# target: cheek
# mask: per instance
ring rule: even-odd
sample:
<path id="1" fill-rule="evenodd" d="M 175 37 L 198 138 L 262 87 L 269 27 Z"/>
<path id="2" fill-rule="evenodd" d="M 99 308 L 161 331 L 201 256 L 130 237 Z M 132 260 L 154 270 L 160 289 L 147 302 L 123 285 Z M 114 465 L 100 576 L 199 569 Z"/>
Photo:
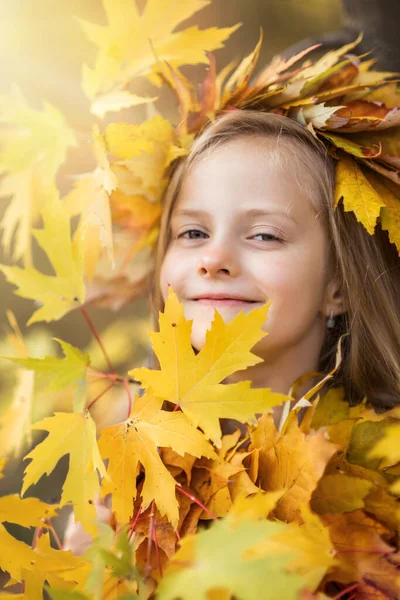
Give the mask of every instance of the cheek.
<path id="1" fill-rule="evenodd" d="M 287 256 L 265 264 L 263 270 L 259 269 L 257 278 L 266 298 L 272 301 L 269 322 L 273 315 L 283 319 L 282 326 L 289 321 L 291 323 L 306 313 L 315 314 L 321 307 L 324 295 L 325 283 L 325 270 L 324 261 L 315 254 L 305 253 L 301 257 L 300 253 Z"/>
<path id="2" fill-rule="evenodd" d="M 186 271 L 184 258 L 181 254 L 178 258 L 173 251 L 169 251 L 166 255 L 164 259 L 160 273 L 160 286 L 163 298 L 165 300 L 168 294 L 168 288 L 170 285 L 179 298 L 181 298 L 181 293 L 183 288 L 183 284 L 186 280 Z"/>

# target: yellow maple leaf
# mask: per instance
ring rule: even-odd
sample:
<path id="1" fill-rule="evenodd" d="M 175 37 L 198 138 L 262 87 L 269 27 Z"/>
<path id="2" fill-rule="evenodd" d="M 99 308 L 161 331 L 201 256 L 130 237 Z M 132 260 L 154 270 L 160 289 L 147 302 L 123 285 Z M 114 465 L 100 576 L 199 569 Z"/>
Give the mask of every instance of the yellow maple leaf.
<path id="1" fill-rule="evenodd" d="M 14 538 L 1 523 L 0 525 L 0 547 L 2 550 L 0 553 L 0 568 L 4 571 L 10 574 L 15 581 L 20 582 L 23 577 L 23 570 L 32 568 L 32 561 L 34 561 L 36 557 L 34 552 L 30 546 Z M 7 549 L 7 551 L 3 551 L 3 549 Z"/>
<path id="2" fill-rule="evenodd" d="M 25 469 L 24 479 L 21 494 L 24 495 L 27 489 L 38 481 L 44 475 L 52 472 L 62 456 L 69 454 L 69 469 L 63 487 L 60 505 L 72 502 L 74 508 L 75 520 L 81 522 L 86 531 L 92 535 L 96 535 L 97 529 L 95 525 L 96 512 L 93 500 L 100 487 L 98 476 L 96 470 L 105 477 L 105 468 L 98 449 L 96 438 L 96 427 L 89 413 L 82 414 L 74 413 L 57 413 L 52 417 L 46 418 L 32 426 L 33 429 L 48 431 L 49 435 L 24 458 L 32 460 Z"/>
<path id="3" fill-rule="evenodd" d="M 0 497 L 0 522 L 5 522 L 18 524 L 24 527 L 47 527 L 43 520 L 56 516 L 57 505 L 50 505 L 41 501 L 34 497 L 23 499 L 15 494 Z"/>
<path id="4" fill-rule="evenodd" d="M 166 183 L 166 176 L 165 171 L 171 161 L 180 156 L 187 154 L 188 150 L 182 145 L 169 121 L 157 115 L 140 124 L 118 123 L 112 123 L 106 129 L 104 136 L 108 152 L 119 160 L 113 164 L 112 169 L 118 179 L 118 186 L 125 195 L 132 196 L 144 196 L 148 202 L 159 202 Z"/>
<path id="5" fill-rule="evenodd" d="M 43 196 L 54 183 L 59 167 L 65 160 L 68 148 L 76 145 L 75 136 L 67 125 L 63 116 L 56 108 L 46 102 L 42 111 L 33 109 L 28 106 L 18 90 L 14 90 L 12 97 L 13 102 L 0 102 L 0 120 L 15 128 L 15 132 L 8 137 L 0 156 L 0 172 L 5 175 L 0 183 L 0 196 L 12 196 L 0 224 L 3 231 L 2 244 L 5 251 L 13 260 L 25 259 L 27 266 L 31 261 L 31 251 L 30 247 L 31 229 L 37 220 L 43 204 Z M 11 242 L 15 234 L 14 246 Z"/>
<path id="6" fill-rule="evenodd" d="M 141 494 L 143 499 L 142 507 L 144 511 L 154 499 L 158 509 L 162 515 L 166 514 L 175 529 L 179 521 L 178 503 L 175 496 L 176 482 L 163 463 L 158 452 L 158 447 L 169 447 L 182 456 L 186 453 L 196 456 L 214 457 L 215 453 L 200 431 L 194 428 L 182 412 L 168 412 L 160 409 L 162 402 L 147 392 L 142 398 L 135 397 L 130 417 L 125 421 L 102 431 L 99 441 L 99 447 L 102 458 L 109 459 L 107 472 L 110 479 L 103 481 L 102 494 L 112 493 L 112 506 L 120 523 L 126 524 L 133 514 L 133 502 L 136 496 L 136 478 L 140 462 L 145 471 L 145 478 Z"/>
<path id="7" fill-rule="evenodd" d="M 83 246 L 85 270 L 90 281 L 93 277 L 96 266 L 99 260 L 102 249 L 106 251 L 110 265 L 114 266 L 112 226 L 110 203 L 110 193 L 117 188 L 117 179 L 110 167 L 106 154 L 105 144 L 97 125 L 94 125 L 92 133 L 93 137 L 92 149 L 97 165 L 93 171 L 82 175 L 76 178 L 73 190 L 64 197 L 63 201 L 72 215 L 81 214 L 83 234 Z"/>
<path id="8" fill-rule="evenodd" d="M 55 549 L 51 546 L 49 534 L 45 533 L 37 540 L 35 550 L 36 559 L 32 569 L 37 584 L 41 592 L 43 587 L 44 582 L 47 581 L 51 587 L 66 589 L 75 587 L 78 582 L 78 589 L 84 581 L 85 582 L 90 572 L 91 564 L 86 561 L 83 557 L 76 556 L 70 551 Z"/>
<path id="9" fill-rule="evenodd" d="M 141 96 L 132 93 L 126 90 L 117 90 L 98 97 L 91 103 L 91 112 L 99 118 L 103 119 L 105 114 L 109 112 L 119 112 L 120 110 L 154 102 L 158 99 L 156 96 Z"/>
<path id="10" fill-rule="evenodd" d="M 374 189 L 361 169 L 353 158 L 343 155 L 339 159 L 336 170 L 335 206 L 342 197 L 345 211 L 353 211 L 357 219 L 365 228 L 369 234 L 373 235 L 377 219 L 380 215 L 381 208 L 385 208 L 385 204 L 378 192 Z"/>
<path id="11" fill-rule="evenodd" d="M 263 361 L 249 350 L 266 334 L 260 329 L 266 318 L 268 306 L 256 309 L 246 316 L 242 311 L 229 323 L 225 324 L 221 316 L 216 312 L 211 330 L 207 332 L 205 345 L 196 356 L 191 345 L 191 322 L 185 320 L 183 309 L 174 292 L 170 289 L 164 313 L 160 315 L 160 331 L 151 334 L 152 343 L 161 367 L 160 371 L 143 368 L 134 369 L 130 373 L 156 396 L 177 404 L 194 425 L 200 427 L 208 438 L 214 442 L 218 448 L 221 444 L 220 418 L 231 418 L 243 422 L 256 422 L 256 413 L 263 413 L 271 410 L 273 406 L 288 400 L 287 396 L 276 394 L 267 389 L 251 389 L 251 382 L 247 381 L 229 385 L 219 383 L 234 372 Z"/>
<path id="12" fill-rule="evenodd" d="M 187 64 L 207 63 L 206 50 L 210 51 L 223 47 L 223 43 L 240 25 L 219 29 L 214 27 L 201 31 L 195 26 L 174 33 L 177 27 L 196 12 L 209 4 L 211 0 L 188 0 L 183 3 L 166 3 L 159 0 L 148 0 L 141 13 L 133 0 L 102 0 L 107 19 L 107 25 L 101 25 L 78 19 L 83 30 L 91 42 L 97 46 L 98 52 L 94 68 L 83 65 L 82 80 L 83 90 L 92 101 L 98 95 L 96 109 L 99 114 L 98 102 L 102 113 L 115 107 L 115 93 L 120 91 L 137 76 L 149 76 L 155 84 L 160 82 L 157 76 L 159 62 L 166 61 L 175 67 Z M 124 105 L 129 106 L 140 103 L 140 98 L 130 97 L 121 99 Z M 144 97 L 145 102 L 150 100 Z"/>
<path id="13" fill-rule="evenodd" d="M 383 229 L 388 231 L 389 238 L 391 243 L 395 244 L 400 255 L 400 200 L 398 196 L 399 192 L 398 186 L 389 181 L 384 181 L 373 173 L 368 173 L 367 177 L 371 184 L 379 195 L 384 203 L 384 207 L 381 208 L 381 224 Z"/>
<path id="14" fill-rule="evenodd" d="M 19 287 L 14 293 L 19 296 L 41 302 L 42 306 L 36 310 L 28 321 L 28 325 L 40 321 L 50 321 L 60 319 L 64 314 L 83 303 L 85 295 L 85 289 L 83 275 L 82 229 L 78 227 L 71 241 L 70 217 L 58 196 L 57 188 L 53 187 L 48 192 L 45 205 L 42 210 L 44 227 L 33 231 L 35 238 L 48 257 L 56 275 L 45 275 L 32 266 L 25 269 L 15 266 L 0 265 L 0 269 L 5 275 L 8 281 Z"/>

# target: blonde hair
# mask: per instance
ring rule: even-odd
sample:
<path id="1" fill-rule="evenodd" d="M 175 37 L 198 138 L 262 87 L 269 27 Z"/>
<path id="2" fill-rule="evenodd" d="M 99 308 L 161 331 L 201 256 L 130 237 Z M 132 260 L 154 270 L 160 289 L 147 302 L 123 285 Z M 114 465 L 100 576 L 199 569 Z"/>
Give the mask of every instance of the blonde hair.
<path id="1" fill-rule="evenodd" d="M 341 203 L 334 209 L 333 196 L 335 179 L 334 162 L 329 156 L 323 144 L 304 127 L 290 118 L 275 114 L 252 110 L 234 110 L 223 114 L 207 125 L 195 141 L 188 156 L 174 167 L 165 196 L 156 259 L 153 301 L 155 310 L 162 310 L 163 302 L 159 285 L 161 266 L 170 242 L 170 219 L 184 181 L 195 164 L 215 148 L 241 136 L 262 136 L 276 141 L 274 159 L 292 161 L 309 177 L 311 199 L 327 230 L 334 276 L 341 286 L 346 312 L 337 317 L 335 329 L 326 336 L 320 355 L 320 370 L 324 372 L 331 369 L 334 363 L 338 338 L 344 333 L 349 333 L 344 339 L 344 356 L 341 367 L 334 379 L 334 385 L 343 385 L 348 402 L 357 404 L 364 396 L 376 410 L 384 410 L 399 403 L 400 395 L 400 261 L 395 247 L 389 242 L 387 234 L 377 225 L 375 233 L 372 237 L 355 218 L 353 213 L 345 212 Z"/>

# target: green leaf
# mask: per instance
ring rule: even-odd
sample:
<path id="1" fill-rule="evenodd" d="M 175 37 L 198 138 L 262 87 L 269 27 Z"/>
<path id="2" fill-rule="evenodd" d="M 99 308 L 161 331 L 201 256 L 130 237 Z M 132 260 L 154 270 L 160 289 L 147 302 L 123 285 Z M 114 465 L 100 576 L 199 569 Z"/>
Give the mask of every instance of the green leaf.
<path id="1" fill-rule="evenodd" d="M 114 536 L 114 532 L 110 526 L 100 522 L 98 525 L 98 529 L 101 534 L 94 539 L 91 546 L 85 553 L 84 558 L 93 565 L 85 586 L 86 591 L 93 595 L 95 600 L 99 600 L 102 598 L 104 575 L 107 562 L 105 558 L 102 554 L 102 550 L 109 550 L 112 546 Z"/>
<path id="2" fill-rule="evenodd" d="M 316 489 L 313 493 L 311 500 L 311 506 L 312 510 L 319 514 L 350 512 L 364 507 L 364 499 L 368 494 L 373 486 L 372 482 L 359 478 L 338 473 L 340 474 L 326 475 L 320 480 Z"/>
<path id="3" fill-rule="evenodd" d="M 388 418 L 380 421 L 367 421 L 359 423 L 354 427 L 352 433 L 348 449 L 347 456 L 348 461 L 354 464 L 370 469 L 377 470 L 383 458 L 377 456 L 376 454 L 372 455 L 372 450 L 377 443 L 384 437 L 387 427 L 399 422 L 396 419 Z"/>
<path id="4" fill-rule="evenodd" d="M 226 590 L 242 600 L 275 600 L 280 597 L 289 600 L 297 600 L 301 588 L 307 584 L 304 577 L 290 572 L 289 566 L 296 553 L 287 548 L 278 552 L 273 551 L 266 556 L 245 556 L 246 551 L 251 551 L 254 546 L 285 531 L 287 526 L 283 523 L 246 519 L 234 526 L 232 516 L 228 514 L 226 518 L 216 521 L 210 529 L 184 538 L 181 542 L 181 546 L 171 562 L 171 566 L 158 589 L 158 600 L 172 600 L 178 598 L 182 600 L 206 600 L 211 589 L 216 588 Z M 182 568 L 179 565 L 189 565 Z"/>
<path id="5" fill-rule="evenodd" d="M 74 412 L 82 412 L 86 398 L 87 387 L 86 370 L 90 363 L 90 358 L 88 354 L 84 354 L 78 349 L 70 344 L 59 339 L 55 338 L 60 345 L 64 354 L 64 358 L 51 357 L 47 356 L 43 359 L 33 358 L 26 358 L 2 357 L 15 363 L 24 368 L 36 371 L 46 382 L 50 379 L 44 390 L 45 393 L 64 389 L 70 385 L 75 384 L 76 390 L 74 404 Z"/>
<path id="6" fill-rule="evenodd" d="M 77 590 L 72 590 L 53 588 L 49 586 L 45 586 L 45 589 L 52 599 L 53 600 L 90 600 L 89 596 Z"/>

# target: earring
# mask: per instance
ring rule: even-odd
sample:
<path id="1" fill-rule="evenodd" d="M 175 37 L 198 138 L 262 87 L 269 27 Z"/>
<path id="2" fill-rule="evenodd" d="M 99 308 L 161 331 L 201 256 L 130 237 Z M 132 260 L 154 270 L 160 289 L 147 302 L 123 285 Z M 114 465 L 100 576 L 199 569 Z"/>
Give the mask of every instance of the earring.
<path id="1" fill-rule="evenodd" d="M 327 328 L 330 330 L 334 328 L 335 325 L 334 312 L 332 308 L 330 311 L 329 319 L 327 321 Z"/>

